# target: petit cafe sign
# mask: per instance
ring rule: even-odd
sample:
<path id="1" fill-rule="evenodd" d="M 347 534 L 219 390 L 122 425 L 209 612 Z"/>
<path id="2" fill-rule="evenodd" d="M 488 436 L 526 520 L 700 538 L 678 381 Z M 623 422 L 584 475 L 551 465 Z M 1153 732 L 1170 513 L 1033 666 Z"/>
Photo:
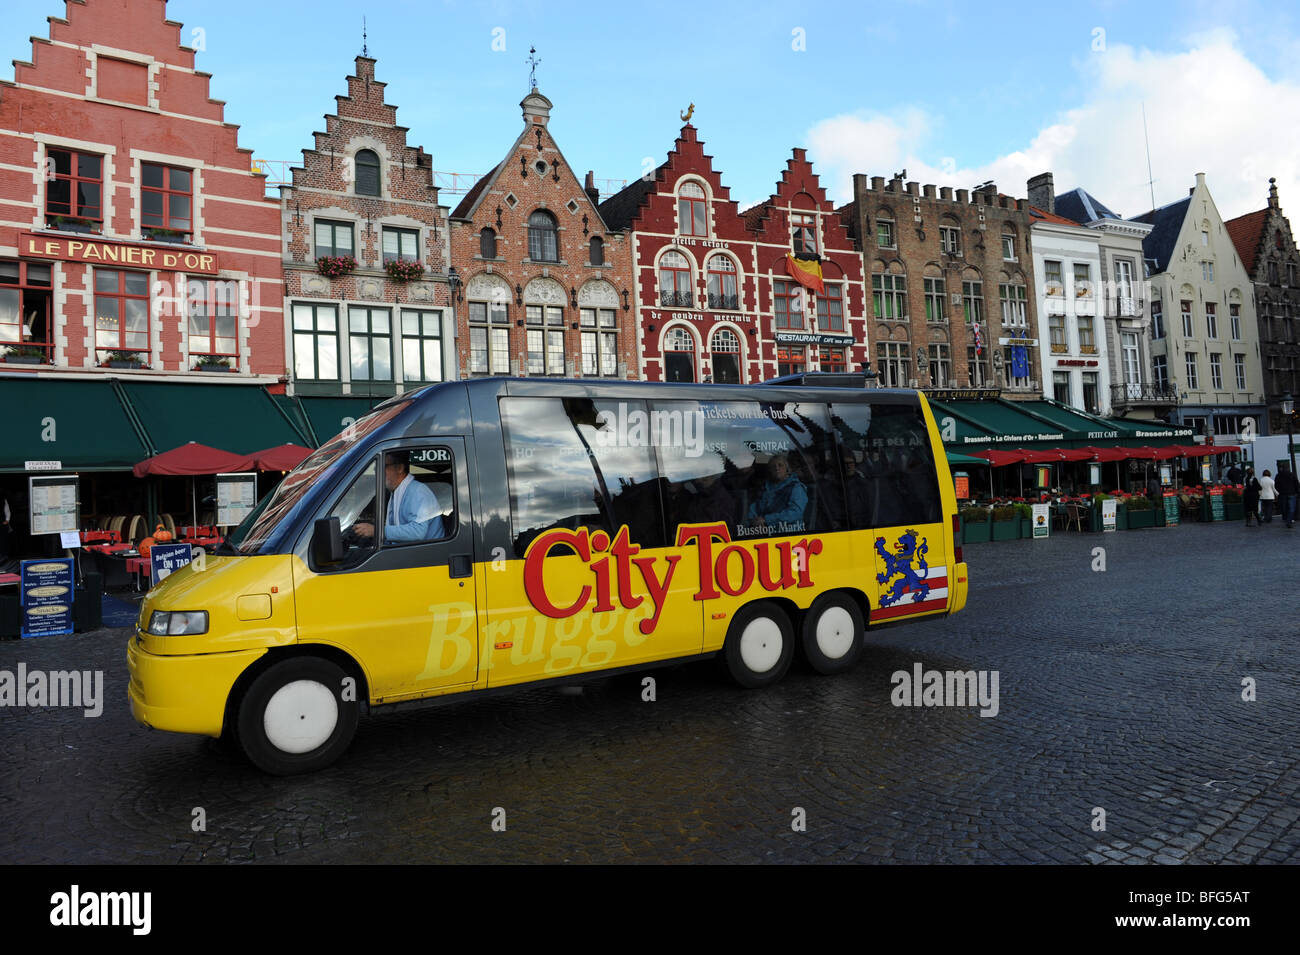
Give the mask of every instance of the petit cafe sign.
<path id="1" fill-rule="evenodd" d="M 23 232 L 19 237 L 19 255 L 101 265 L 110 265 L 203 274 L 215 274 L 219 271 L 215 254 L 181 248 L 171 249 L 98 240 L 47 235 Z"/>

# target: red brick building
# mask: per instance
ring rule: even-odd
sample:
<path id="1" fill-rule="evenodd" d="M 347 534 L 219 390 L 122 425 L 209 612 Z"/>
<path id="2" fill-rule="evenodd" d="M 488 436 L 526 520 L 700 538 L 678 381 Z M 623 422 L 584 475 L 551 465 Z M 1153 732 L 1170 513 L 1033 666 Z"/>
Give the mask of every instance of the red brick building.
<path id="1" fill-rule="evenodd" d="M 250 150 L 238 146 L 236 126 L 223 122 L 223 104 L 209 97 L 209 75 L 196 70 L 194 52 L 180 45 L 181 25 L 165 19 L 165 0 L 69 0 L 66 18 L 50 18 L 50 38 L 33 38 L 32 62 L 15 62 L 14 82 L 0 82 L 0 344 L 7 348 L 6 368 L 39 374 L 97 369 L 114 359 L 119 377 L 192 376 L 276 380 L 285 372 L 278 206 L 264 197 L 264 178 L 251 172 Z M 40 363 L 17 365 L 25 357 Z"/>
<path id="2" fill-rule="evenodd" d="M 303 167 L 292 169 L 292 185 L 282 187 L 286 305 L 285 324 L 294 388 L 298 394 L 379 397 L 426 383 L 457 377 L 448 277 L 447 209 L 439 205 L 430 156 L 420 147 L 407 145 L 407 128 L 396 124 L 396 107 L 385 102 L 385 84 L 375 79 L 375 59 L 358 55 L 344 95 L 336 96 L 336 113 L 327 115 L 325 131 L 314 133 L 314 147 L 303 151 Z"/>
<path id="3" fill-rule="evenodd" d="M 464 376 L 496 374 L 628 378 L 637 378 L 636 344 L 630 299 L 632 284 L 630 243 L 624 234 L 609 227 L 598 209 L 599 197 L 589 172 L 581 182 L 553 140 L 549 126 L 552 103 L 535 88 L 521 102 L 525 126 L 504 159 L 469 191 L 451 215 L 451 257 L 463 283 L 457 297 L 457 341 L 459 369 Z"/>
<path id="4" fill-rule="evenodd" d="M 600 205 L 610 227 L 630 231 L 636 252 L 636 299 L 642 351 L 641 376 L 648 380 L 752 383 L 789 372 L 856 369 L 867 359 L 861 257 L 828 199 L 802 149 L 795 149 L 772 198 L 741 213 L 690 123 L 685 124 L 665 164 Z M 821 259 L 825 293 L 811 294 L 791 278 L 787 255 Z"/>

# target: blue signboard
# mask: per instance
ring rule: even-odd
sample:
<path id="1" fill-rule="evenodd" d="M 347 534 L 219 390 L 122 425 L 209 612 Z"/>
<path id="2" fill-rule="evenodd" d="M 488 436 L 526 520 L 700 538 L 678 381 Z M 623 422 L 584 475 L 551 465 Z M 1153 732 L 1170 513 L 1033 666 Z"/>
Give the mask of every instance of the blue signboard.
<path id="1" fill-rule="evenodd" d="M 150 549 L 151 579 L 151 586 L 155 586 L 172 573 L 191 562 L 192 556 L 191 544 L 183 543 L 173 543 L 171 544 L 154 544 Z"/>
<path id="2" fill-rule="evenodd" d="M 71 559 L 21 561 L 22 638 L 73 633 L 73 604 L 74 600 L 73 563 Z"/>

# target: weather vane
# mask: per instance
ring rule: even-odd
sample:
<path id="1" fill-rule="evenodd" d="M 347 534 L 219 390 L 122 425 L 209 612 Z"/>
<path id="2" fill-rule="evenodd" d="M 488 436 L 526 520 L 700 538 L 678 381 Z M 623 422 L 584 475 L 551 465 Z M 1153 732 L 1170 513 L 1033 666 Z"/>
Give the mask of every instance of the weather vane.
<path id="1" fill-rule="evenodd" d="M 688 109 L 685 113 L 679 113 L 680 117 L 683 122 L 689 122 L 693 113 L 695 106 L 693 102 L 689 104 Z"/>
<path id="2" fill-rule="evenodd" d="M 535 47 L 530 47 L 530 56 L 526 62 L 530 64 L 530 89 L 537 89 L 536 76 L 536 68 L 542 61 L 535 57 Z"/>
<path id="3" fill-rule="evenodd" d="M 366 25 L 366 19 L 363 15 L 363 43 L 362 56 L 364 57 L 368 56 L 367 34 Z"/>

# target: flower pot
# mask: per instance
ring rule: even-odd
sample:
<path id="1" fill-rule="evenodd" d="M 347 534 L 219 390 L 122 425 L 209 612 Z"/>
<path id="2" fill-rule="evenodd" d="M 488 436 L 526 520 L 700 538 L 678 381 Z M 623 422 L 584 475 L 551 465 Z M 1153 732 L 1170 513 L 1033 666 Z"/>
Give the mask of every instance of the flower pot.
<path id="1" fill-rule="evenodd" d="M 39 356 L 18 356 L 11 355 L 3 357 L 4 363 L 16 364 L 35 365 L 44 363 L 44 359 Z"/>
<path id="2" fill-rule="evenodd" d="M 115 369 L 140 369 L 143 367 L 140 363 L 124 361 L 108 361 L 108 367 Z"/>
<path id="3" fill-rule="evenodd" d="M 1156 513 L 1154 509 L 1148 509 L 1144 510 L 1127 510 L 1127 529 L 1134 529 L 1149 528 L 1155 526 L 1155 517 Z"/>
<path id="4" fill-rule="evenodd" d="M 1018 517 L 1007 520 L 991 520 L 991 539 L 995 541 L 1015 540 L 1020 538 L 1020 523 L 1021 519 Z"/>
<path id="5" fill-rule="evenodd" d="M 990 541 L 990 521 L 966 522 L 963 519 L 963 543 L 982 543 Z"/>
<path id="6" fill-rule="evenodd" d="M 1225 521 L 1240 521 L 1244 520 L 1244 505 L 1243 501 L 1239 500 L 1234 501 L 1225 499 L 1224 508 Z"/>

